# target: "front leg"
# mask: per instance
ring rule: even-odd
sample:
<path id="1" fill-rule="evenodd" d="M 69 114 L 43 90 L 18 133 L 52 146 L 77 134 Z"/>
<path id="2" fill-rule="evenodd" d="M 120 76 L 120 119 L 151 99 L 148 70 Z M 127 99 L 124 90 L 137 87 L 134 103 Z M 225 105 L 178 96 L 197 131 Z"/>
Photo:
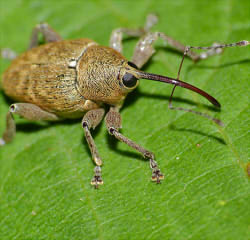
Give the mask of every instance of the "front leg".
<path id="1" fill-rule="evenodd" d="M 183 53 L 185 52 L 186 46 L 181 43 L 180 42 L 161 32 L 149 32 L 139 40 L 135 48 L 134 53 L 132 58 L 132 62 L 139 68 L 141 68 L 151 57 L 155 52 L 155 50 L 153 46 L 154 42 L 158 40 L 160 38 L 164 40 L 170 46 L 179 51 Z M 187 54 L 192 60 L 196 62 L 196 61 L 207 58 L 214 55 L 219 54 L 222 52 L 221 48 L 217 47 L 221 45 L 215 44 L 209 51 L 198 54 L 192 51 L 188 51 Z"/>
<path id="2" fill-rule="evenodd" d="M 125 28 L 120 28 L 113 30 L 110 39 L 110 47 L 118 51 L 118 52 L 122 53 L 122 42 L 124 35 L 124 34 L 130 37 L 141 37 L 150 31 L 150 30 L 158 21 L 158 17 L 153 14 L 149 14 L 147 17 L 144 27 L 139 28 L 135 29 Z"/>
<path id="3" fill-rule="evenodd" d="M 183 53 L 186 46 L 174 39 L 160 32 L 150 32 L 151 28 L 158 22 L 158 17 L 153 14 L 149 14 L 146 19 L 145 26 L 140 28 L 134 29 L 124 28 L 120 28 L 113 30 L 110 40 L 110 47 L 122 53 L 122 42 L 124 34 L 130 37 L 141 37 L 137 45 L 136 45 L 133 57 L 132 62 L 136 64 L 139 69 L 148 61 L 155 51 L 152 45 L 159 38 L 161 38 L 171 46 L 176 49 Z M 202 56 L 195 53 L 191 51 L 189 51 L 188 55 L 192 60 L 196 61 L 202 58 L 207 58 L 204 54 Z"/>
<path id="4" fill-rule="evenodd" d="M 161 32 L 148 32 L 145 36 L 141 37 L 136 46 L 133 54 L 132 61 L 138 68 L 141 68 L 150 58 L 153 54 L 154 54 L 155 50 L 153 46 L 154 42 L 158 40 L 160 38 L 163 40 L 172 47 L 177 50 L 188 56 L 195 62 L 199 61 L 200 60 L 206 59 L 212 56 L 222 53 L 223 49 L 225 48 L 239 46 L 246 46 L 250 44 L 250 42 L 245 40 L 240 41 L 235 43 L 225 44 L 221 44 L 215 43 L 211 46 L 207 47 L 193 46 L 186 46 L 174 39 Z M 205 50 L 205 51 L 199 54 L 196 53 L 192 51 L 192 49 Z"/>
<path id="5" fill-rule="evenodd" d="M 121 118 L 120 114 L 116 108 L 111 107 L 105 118 L 106 126 L 107 128 L 109 133 L 119 140 L 136 150 L 142 154 L 144 158 L 149 159 L 150 163 L 150 167 L 152 170 L 152 181 L 157 181 L 155 182 L 160 183 L 160 180 L 164 179 L 164 176 L 160 171 L 155 160 L 154 154 L 128 138 L 123 135 L 118 131 L 121 127 Z"/>

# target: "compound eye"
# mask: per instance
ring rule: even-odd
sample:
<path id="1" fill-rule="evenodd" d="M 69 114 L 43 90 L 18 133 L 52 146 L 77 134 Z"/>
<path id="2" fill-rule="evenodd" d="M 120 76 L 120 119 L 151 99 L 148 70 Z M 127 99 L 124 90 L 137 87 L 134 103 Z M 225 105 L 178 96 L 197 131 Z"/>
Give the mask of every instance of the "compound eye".
<path id="1" fill-rule="evenodd" d="M 122 79 L 123 83 L 126 87 L 130 88 L 134 87 L 137 83 L 137 81 L 138 79 L 133 75 L 129 73 L 125 73 L 125 74 Z"/>
<path id="2" fill-rule="evenodd" d="M 128 64 L 130 66 L 136 69 L 138 69 L 138 68 L 134 63 L 129 61 Z"/>

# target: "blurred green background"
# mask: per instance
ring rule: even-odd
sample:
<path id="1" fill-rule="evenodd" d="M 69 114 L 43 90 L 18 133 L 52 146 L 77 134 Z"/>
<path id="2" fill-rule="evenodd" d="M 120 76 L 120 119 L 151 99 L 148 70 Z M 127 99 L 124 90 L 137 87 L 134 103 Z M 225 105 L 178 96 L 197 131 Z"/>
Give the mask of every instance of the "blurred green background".
<path id="1" fill-rule="evenodd" d="M 138 90 L 130 94 L 121 113 L 123 118 L 123 134 L 155 153 L 160 167 L 166 179 L 158 186 L 149 181 L 151 174 L 148 163 L 139 155 L 127 146 L 112 139 L 107 133 L 103 123 L 94 133 L 96 143 L 104 162 L 103 172 L 104 184 L 98 191 L 89 186 L 94 166 L 81 129 L 80 121 L 59 124 L 33 123 L 16 117 L 18 131 L 14 142 L 0 149 L 0 239 L 164 239 L 249 239 L 250 225 L 249 215 L 250 209 L 250 190 L 246 167 L 249 156 L 249 80 L 250 47 L 226 49 L 223 55 L 217 56 L 197 64 L 186 58 L 180 79 L 196 85 L 216 97 L 222 105 L 221 113 L 210 109 L 207 101 L 193 92 L 177 88 L 173 105 L 192 108 L 220 118 L 226 126 L 222 128 L 210 121 L 189 113 L 170 111 L 167 107 L 171 86 L 149 81 L 142 81 Z M 109 0 L 97 1 L 66 0 L 56 1 L 1 0 L 0 11 L 0 47 L 9 47 L 20 53 L 26 50 L 32 29 L 37 23 L 46 21 L 66 39 L 86 37 L 107 46 L 112 29 L 119 27 L 130 27 L 135 28 L 143 25 L 147 14 L 151 12 L 157 13 L 161 21 L 153 28 L 167 34 L 187 45 L 208 46 L 215 42 L 229 43 L 245 39 L 250 40 L 250 1 L 238 0 L 205 1 L 185 0 L 167 1 L 161 0 L 113 1 Z M 144 70 L 173 77 L 177 75 L 181 54 L 163 47 L 163 42 L 159 40 L 156 45 L 158 50 Z M 6 114 L 10 103 L 1 91 L 0 96 L 0 132 L 4 131 Z M 136 39 L 128 39 L 124 44 L 124 55 L 131 58 Z M 1 59 L 0 69 L 1 73 L 8 67 L 9 61 Z"/>

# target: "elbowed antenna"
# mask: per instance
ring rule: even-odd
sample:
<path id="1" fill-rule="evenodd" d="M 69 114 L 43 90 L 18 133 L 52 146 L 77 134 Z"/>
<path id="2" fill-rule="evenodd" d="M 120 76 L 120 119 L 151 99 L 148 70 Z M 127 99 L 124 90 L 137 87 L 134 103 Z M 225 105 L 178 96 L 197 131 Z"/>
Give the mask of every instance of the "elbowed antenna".
<path id="1" fill-rule="evenodd" d="M 178 86 L 189 89 L 203 96 L 204 97 L 214 105 L 220 108 L 221 106 L 219 102 L 213 97 L 204 91 L 192 85 L 185 82 L 181 81 L 177 79 L 171 78 L 164 76 L 145 72 L 138 70 L 136 72 L 140 79 L 145 79 L 157 81 L 163 82 L 175 85 L 176 86 Z"/>

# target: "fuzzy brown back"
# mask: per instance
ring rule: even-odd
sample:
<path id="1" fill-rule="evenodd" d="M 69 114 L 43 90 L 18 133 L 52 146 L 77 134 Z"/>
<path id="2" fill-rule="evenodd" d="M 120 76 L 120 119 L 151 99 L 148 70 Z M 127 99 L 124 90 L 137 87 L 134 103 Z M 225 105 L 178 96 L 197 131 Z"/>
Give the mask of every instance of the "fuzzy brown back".
<path id="1" fill-rule="evenodd" d="M 65 41 L 49 43 L 32 49 L 24 53 L 12 62 L 11 66 L 7 69 L 3 76 L 3 88 L 6 94 L 13 99 L 19 102 L 26 102 L 35 104 L 48 112 L 53 112 L 59 115 L 66 115 L 76 111 L 75 115 L 79 115 L 79 112 L 84 111 L 83 106 L 85 100 L 77 90 L 76 87 L 76 78 L 77 76 L 76 69 L 69 67 L 69 61 L 80 57 L 82 53 L 89 43 L 94 42 L 88 39 L 80 39 L 78 40 L 65 40 Z"/>

